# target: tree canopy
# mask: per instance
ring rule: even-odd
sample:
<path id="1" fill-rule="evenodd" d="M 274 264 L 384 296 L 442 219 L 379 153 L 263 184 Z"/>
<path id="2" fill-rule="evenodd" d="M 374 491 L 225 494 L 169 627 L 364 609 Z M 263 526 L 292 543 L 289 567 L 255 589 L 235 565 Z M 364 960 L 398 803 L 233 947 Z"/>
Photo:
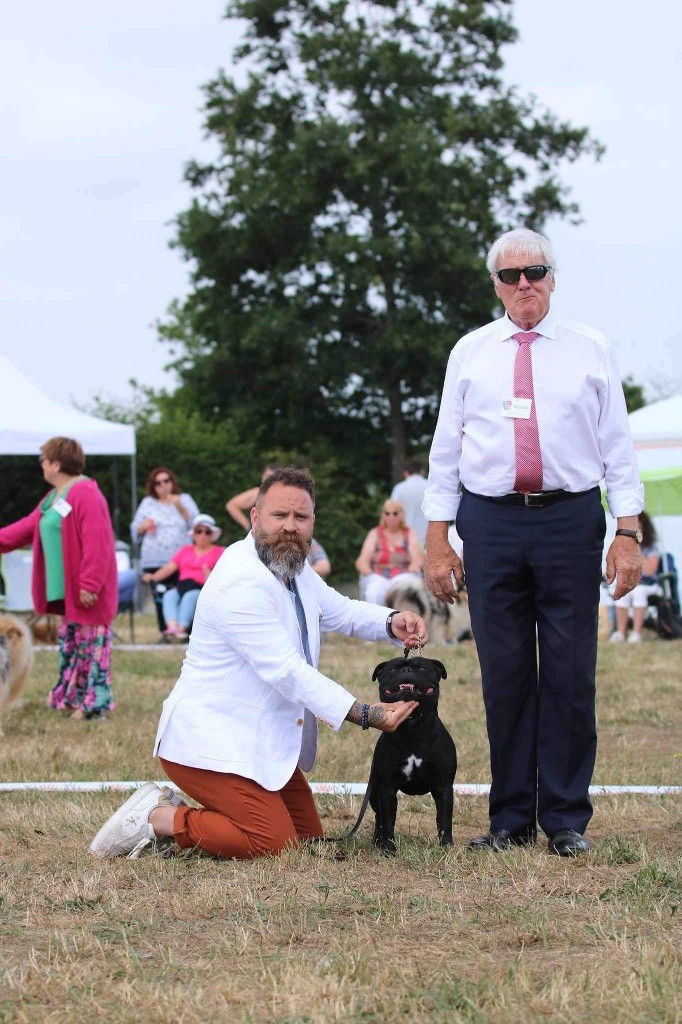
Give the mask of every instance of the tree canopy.
<path id="1" fill-rule="evenodd" d="M 636 383 L 632 376 L 628 375 L 622 382 L 627 410 L 629 414 L 643 407 L 647 404 L 643 385 Z"/>
<path id="2" fill-rule="evenodd" d="M 176 400 L 215 419 L 229 419 L 238 433 L 263 450 L 276 446 L 310 455 L 333 452 L 347 472 L 382 481 L 397 480 L 405 453 L 428 445 L 435 420 L 446 357 L 458 337 L 494 316 L 495 298 L 484 268 L 485 251 L 500 231 L 523 224 L 540 230 L 550 215 L 576 217 L 577 209 L 558 178 L 558 165 L 600 150 L 585 128 L 571 126 L 503 83 L 501 49 L 516 40 L 509 0 L 383 0 L 231 0 L 226 17 L 245 20 L 245 39 L 235 56 L 239 75 L 221 71 L 205 87 L 205 128 L 218 147 L 215 160 L 187 165 L 186 179 L 195 193 L 190 207 L 178 216 L 175 242 L 192 266 L 192 289 L 184 301 L 174 303 L 159 331 L 172 344 L 181 387 Z"/>

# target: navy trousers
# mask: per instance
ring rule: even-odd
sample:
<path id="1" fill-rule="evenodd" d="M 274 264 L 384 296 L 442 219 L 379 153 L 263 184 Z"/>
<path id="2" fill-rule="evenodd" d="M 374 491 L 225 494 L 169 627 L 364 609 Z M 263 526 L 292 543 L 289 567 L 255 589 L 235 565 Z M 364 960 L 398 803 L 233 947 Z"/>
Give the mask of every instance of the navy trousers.
<path id="1" fill-rule="evenodd" d="M 596 752 L 595 685 L 599 593 L 605 521 L 598 488 L 539 509 L 493 503 L 468 492 L 463 494 L 455 526 L 464 543 L 464 562 L 472 626 L 481 667 L 491 764 L 490 827 L 517 830 L 538 825 L 549 835 L 567 827 L 583 833 L 593 813 L 588 793 Z"/>

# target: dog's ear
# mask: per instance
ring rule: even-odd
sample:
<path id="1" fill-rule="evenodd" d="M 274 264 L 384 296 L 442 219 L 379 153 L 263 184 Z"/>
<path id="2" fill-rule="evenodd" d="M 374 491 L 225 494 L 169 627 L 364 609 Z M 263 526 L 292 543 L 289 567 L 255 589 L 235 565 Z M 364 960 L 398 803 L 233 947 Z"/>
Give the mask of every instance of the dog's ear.
<path id="1" fill-rule="evenodd" d="M 13 637 L 20 638 L 24 635 L 21 630 L 14 625 L 7 630 L 5 635 L 8 639 Z"/>
<path id="2" fill-rule="evenodd" d="M 372 681 L 375 681 L 378 677 L 381 671 L 388 662 L 382 662 L 375 667 L 372 677 Z"/>
<path id="3" fill-rule="evenodd" d="M 442 662 L 432 659 L 433 664 L 437 666 L 440 672 L 440 678 L 447 679 L 447 673 L 445 667 Z"/>

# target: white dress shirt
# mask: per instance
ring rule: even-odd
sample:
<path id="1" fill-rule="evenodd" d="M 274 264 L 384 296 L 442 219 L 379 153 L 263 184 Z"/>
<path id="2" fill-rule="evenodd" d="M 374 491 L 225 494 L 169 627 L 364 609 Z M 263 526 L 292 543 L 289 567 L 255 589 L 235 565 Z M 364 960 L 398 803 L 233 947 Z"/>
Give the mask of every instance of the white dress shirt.
<path id="1" fill-rule="evenodd" d="M 533 330 L 540 335 L 531 345 L 535 403 L 543 467 L 543 490 L 587 491 L 605 479 L 608 504 L 614 517 L 637 515 L 642 510 L 644 494 L 630 432 L 622 386 L 611 345 L 600 331 L 577 323 L 555 319 L 550 312 Z M 512 337 L 521 330 L 506 315 L 462 338 L 450 354 L 438 420 L 431 448 L 428 485 L 422 508 L 428 521 L 449 521 L 455 518 L 460 499 L 460 485 L 477 494 L 500 496 L 513 493 L 516 469 L 513 418 L 502 415 L 502 403 L 513 396 L 514 365 L 518 344 Z"/>
<path id="2" fill-rule="evenodd" d="M 387 608 L 346 599 L 326 584 L 306 562 L 296 581 L 306 620 L 312 665 L 307 664 L 295 606 L 285 585 L 259 560 L 252 534 L 227 548 L 203 587 L 199 597 L 188 650 L 178 682 L 164 703 L 153 753 L 176 763 L 251 778 L 269 791 L 279 790 L 290 779 L 297 764 L 307 772 L 314 766 L 317 742 L 316 717 L 338 731 L 354 700 L 353 695 L 317 670 L 321 629 L 391 643 L 386 632 Z"/>

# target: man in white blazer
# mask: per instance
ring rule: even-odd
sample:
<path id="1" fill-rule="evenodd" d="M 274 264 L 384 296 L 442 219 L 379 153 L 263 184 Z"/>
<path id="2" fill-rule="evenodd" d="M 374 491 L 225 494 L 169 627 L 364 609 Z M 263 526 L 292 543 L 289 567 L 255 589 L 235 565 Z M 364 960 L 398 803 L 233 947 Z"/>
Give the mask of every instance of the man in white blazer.
<path id="1" fill-rule="evenodd" d="M 200 804 L 199 810 L 181 802 L 170 788 L 149 783 L 140 789 L 106 822 L 90 846 L 98 857 L 135 856 L 157 839 L 173 838 L 181 848 L 198 848 L 222 858 L 250 858 L 278 852 L 291 842 L 323 835 L 310 788 L 302 773 L 311 770 L 315 762 L 318 719 L 337 731 L 345 721 L 392 732 L 411 714 L 417 703 L 361 705 L 349 692 L 317 670 L 321 629 L 377 641 L 389 640 L 411 648 L 427 641 L 425 622 L 413 613 L 388 611 L 385 607 L 347 599 L 328 586 L 306 561 L 314 526 L 315 484 L 307 469 L 279 469 L 263 481 L 251 515 L 252 533 L 226 550 L 200 592 L 190 643 L 179 679 L 164 705 L 154 749 L 171 781 Z"/>

